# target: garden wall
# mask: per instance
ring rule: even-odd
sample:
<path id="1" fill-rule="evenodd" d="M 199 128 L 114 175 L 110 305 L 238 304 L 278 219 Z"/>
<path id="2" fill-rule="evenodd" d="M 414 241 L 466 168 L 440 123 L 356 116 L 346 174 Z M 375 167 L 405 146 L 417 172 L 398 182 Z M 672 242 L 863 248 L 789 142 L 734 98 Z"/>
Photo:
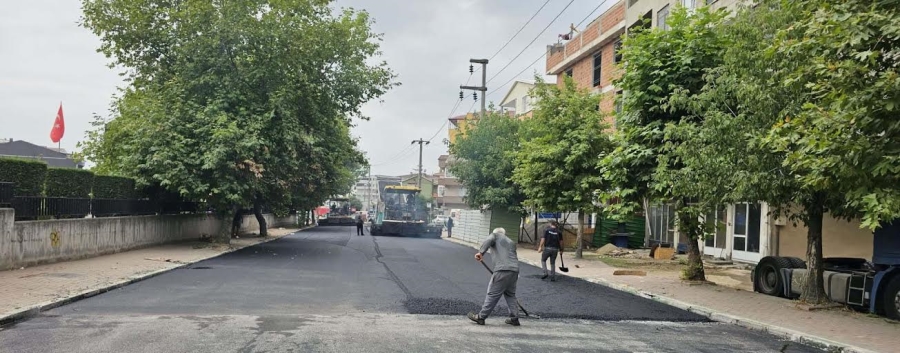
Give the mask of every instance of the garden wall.
<path id="1" fill-rule="evenodd" d="M 221 223 L 215 216 L 204 214 L 113 217 L 31 221 L 14 221 L 14 210 L 9 208 L 0 208 L 0 270 L 5 270 L 40 264 L 91 257 L 161 244 L 199 239 L 203 235 L 218 233 Z M 270 228 L 277 227 L 295 227 L 297 223 L 296 216 L 277 218 L 267 213 L 266 218 Z M 258 232 L 259 226 L 255 217 L 245 215 L 241 233 Z"/>

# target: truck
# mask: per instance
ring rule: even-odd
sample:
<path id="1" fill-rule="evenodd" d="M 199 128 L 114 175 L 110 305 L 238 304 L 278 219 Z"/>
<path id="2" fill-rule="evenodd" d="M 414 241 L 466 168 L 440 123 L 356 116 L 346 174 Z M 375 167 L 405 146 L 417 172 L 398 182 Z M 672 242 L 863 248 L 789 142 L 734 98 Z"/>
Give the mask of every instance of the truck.
<path id="1" fill-rule="evenodd" d="M 428 208 L 419 200 L 420 188 L 413 186 L 389 185 L 384 188 L 378 203 L 375 217 L 372 221 L 371 230 L 371 235 L 380 235 L 441 237 L 442 227 L 430 225 Z"/>
<path id="2" fill-rule="evenodd" d="M 328 212 L 326 214 L 319 216 L 318 223 L 319 226 L 350 226 L 355 225 L 356 221 L 348 199 L 343 197 L 335 197 L 327 201 L 325 207 L 327 207 Z"/>
<path id="3" fill-rule="evenodd" d="M 895 320 L 900 320 L 900 219 L 883 225 L 874 231 L 873 252 L 872 262 L 861 258 L 823 258 L 825 290 L 831 301 L 843 304 L 857 311 L 867 312 L 888 317 Z M 800 296 L 802 288 L 802 282 L 808 270 L 804 260 L 792 257 L 767 256 L 761 259 L 751 274 L 753 281 L 754 291 L 764 294 L 794 299 Z"/>

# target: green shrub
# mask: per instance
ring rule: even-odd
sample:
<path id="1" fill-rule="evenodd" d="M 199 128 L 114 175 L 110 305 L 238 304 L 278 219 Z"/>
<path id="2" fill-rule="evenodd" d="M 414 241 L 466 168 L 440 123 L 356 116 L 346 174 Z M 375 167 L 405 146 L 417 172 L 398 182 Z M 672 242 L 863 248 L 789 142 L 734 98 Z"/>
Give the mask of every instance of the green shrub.
<path id="1" fill-rule="evenodd" d="M 94 198 L 103 199 L 134 199 L 141 198 L 135 188 L 135 183 L 134 179 L 123 177 L 99 175 L 94 177 L 92 194 Z"/>
<path id="2" fill-rule="evenodd" d="M 89 198 L 93 184 L 94 174 L 88 170 L 63 168 L 48 168 L 45 180 L 45 196 L 50 197 Z"/>
<path id="3" fill-rule="evenodd" d="M 0 158 L 0 182 L 11 182 L 15 184 L 15 195 L 22 196 L 38 196 L 42 193 L 44 181 L 48 168 L 46 163 L 38 160 L 11 158 Z"/>

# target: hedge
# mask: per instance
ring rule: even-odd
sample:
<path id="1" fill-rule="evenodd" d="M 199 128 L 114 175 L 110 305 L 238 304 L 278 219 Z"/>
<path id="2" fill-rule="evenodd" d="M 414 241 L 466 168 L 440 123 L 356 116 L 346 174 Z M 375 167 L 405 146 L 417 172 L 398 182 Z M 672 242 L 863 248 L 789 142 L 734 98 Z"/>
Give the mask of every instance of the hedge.
<path id="1" fill-rule="evenodd" d="M 100 175 L 94 177 L 92 194 L 94 198 L 103 199 L 137 199 L 141 197 L 135 189 L 135 183 L 134 179 L 123 177 Z"/>
<path id="2" fill-rule="evenodd" d="M 43 190 L 44 180 L 48 170 L 46 162 L 36 160 L 12 158 L 0 158 L 0 182 L 11 182 L 15 184 L 15 195 L 20 196 L 40 196 Z"/>
<path id="3" fill-rule="evenodd" d="M 89 198 L 91 192 L 94 176 L 92 172 L 81 169 L 55 168 L 49 168 L 45 180 L 45 196 L 50 197 Z"/>

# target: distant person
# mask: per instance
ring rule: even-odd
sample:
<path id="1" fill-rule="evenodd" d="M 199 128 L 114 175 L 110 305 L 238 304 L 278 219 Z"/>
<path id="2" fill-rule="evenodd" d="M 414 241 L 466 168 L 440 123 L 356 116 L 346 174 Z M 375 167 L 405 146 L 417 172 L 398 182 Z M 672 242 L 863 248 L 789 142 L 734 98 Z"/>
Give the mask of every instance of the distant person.
<path id="1" fill-rule="evenodd" d="M 360 236 L 364 236 L 364 224 L 365 222 L 364 217 L 362 213 L 358 213 L 356 219 L 356 223 L 357 235 Z"/>
<path id="2" fill-rule="evenodd" d="M 475 259 L 480 262 L 484 259 L 482 255 L 490 249 L 494 260 L 493 273 L 484 303 L 479 313 L 469 312 L 467 317 L 479 325 L 485 325 L 485 319 L 492 313 L 501 296 L 505 297 L 510 317 L 504 322 L 514 326 L 519 326 L 517 299 L 515 295 L 519 271 L 517 254 L 516 243 L 507 237 L 503 228 L 496 228 L 492 233 L 482 244 L 479 251 L 475 255 Z"/>
<path id="3" fill-rule="evenodd" d="M 549 276 L 551 281 L 556 281 L 556 267 L 555 263 L 558 255 L 562 255 L 563 251 L 562 246 L 562 234 L 558 229 L 558 224 L 554 219 L 545 231 L 543 236 L 541 239 L 538 251 L 542 252 L 541 259 L 542 268 L 544 273 L 541 279 L 545 279 Z M 550 272 L 548 275 L 547 266 L 547 260 L 550 260 Z"/>
<path id="4" fill-rule="evenodd" d="M 453 225 L 454 222 L 452 217 L 448 217 L 446 223 L 448 238 L 451 238 L 452 236 L 452 230 L 454 223 Z"/>

